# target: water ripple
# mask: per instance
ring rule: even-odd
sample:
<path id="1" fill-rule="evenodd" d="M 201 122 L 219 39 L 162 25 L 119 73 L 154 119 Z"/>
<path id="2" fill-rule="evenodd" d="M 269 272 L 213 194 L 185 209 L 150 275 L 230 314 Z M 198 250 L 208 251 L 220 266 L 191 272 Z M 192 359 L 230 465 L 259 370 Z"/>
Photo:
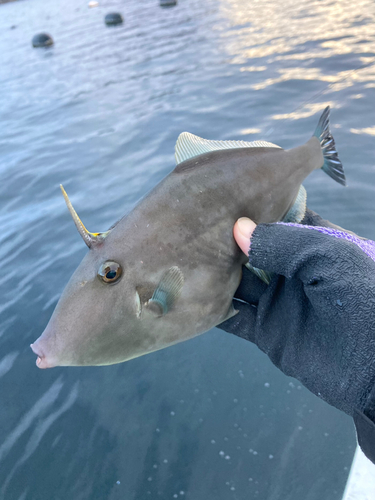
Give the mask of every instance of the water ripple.
<path id="1" fill-rule="evenodd" d="M 104 498 L 110 499 L 171 498 L 181 490 L 190 498 L 269 498 L 276 495 L 294 500 L 306 497 L 306 492 L 333 500 L 340 499 L 355 443 L 350 422 L 302 389 L 285 397 L 284 379 L 257 350 L 216 332 L 122 365 L 95 369 L 60 369 L 38 372 L 29 345 L 44 328 L 69 277 L 87 251 L 72 222 L 58 186 L 62 182 L 86 226 L 92 231 L 104 231 L 134 206 L 138 199 L 174 168 L 174 144 L 180 132 L 187 131 L 209 139 L 269 140 L 289 149 L 312 135 L 320 111 L 329 103 L 332 107 L 332 128 L 350 186 L 344 191 L 317 171 L 306 180 L 309 206 L 340 225 L 374 239 L 374 196 L 375 4 L 370 0 L 349 1 L 311 0 L 277 2 L 273 0 L 180 0 L 174 9 L 160 9 L 157 0 L 130 2 L 102 0 L 98 8 L 89 10 L 87 2 L 34 0 L 0 5 L 0 256 L 2 264 L 0 283 L 0 409 L 0 483 L 6 499 L 38 500 Z M 31 36 L 44 29 L 52 34 L 55 44 L 45 51 L 31 48 Z M 109 9 L 122 11 L 124 24 L 109 30 L 102 20 Z M 229 460 L 222 460 L 211 444 L 212 439 L 228 452 Z M 249 456 L 245 441 L 250 439 L 260 454 Z M 265 380 L 278 392 L 264 394 Z M 243 433 L 228 431 L 240 421 Z M 285 453 L 293 436 L 293 454 Z M 233 408 L 233 394 L 243 403 Z M 249 375 L 238 382 L 241 369 Z M 176 408 L 184 400 L 184 412 Z M 77 378 L 84 389 L 78 393 Z M 328 427 L 331 441 L 324 437 Z"/>

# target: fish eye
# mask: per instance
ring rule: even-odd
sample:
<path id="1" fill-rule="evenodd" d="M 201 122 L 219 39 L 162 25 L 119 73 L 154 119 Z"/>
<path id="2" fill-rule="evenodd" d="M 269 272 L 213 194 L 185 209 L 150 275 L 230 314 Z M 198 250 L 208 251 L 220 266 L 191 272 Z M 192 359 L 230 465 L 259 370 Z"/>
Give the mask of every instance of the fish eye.
<path id="1" fill-rule="evenodd" d="M 113 261 L 105 261 L 100 267 L 98 272 L 98 276 L 104 283 L 111 284 L 118 282 L 121 277 L 122 273 L 122 267 L 117 263 Z"/>

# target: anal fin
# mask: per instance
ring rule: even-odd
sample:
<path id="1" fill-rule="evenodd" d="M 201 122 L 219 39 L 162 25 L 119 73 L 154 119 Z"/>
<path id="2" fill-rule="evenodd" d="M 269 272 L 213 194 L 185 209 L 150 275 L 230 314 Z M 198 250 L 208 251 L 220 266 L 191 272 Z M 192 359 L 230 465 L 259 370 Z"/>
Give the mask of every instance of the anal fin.
<path id="1" fill-rule="evenodd" d="M 233 303 L 231 303 L 230 307 L 225 317 L 222 321 L 223 322 L 233 317 L 238 314 L 239 311 L 234 308 Z"/>
<path id="2" fill-rule="evenodd" d="M 269 285 L 273 275 L 273 273 L 251 266 L 251 264 L 247 263 L 244 266 L 252 272 L 260 279 L 265 283 Z"/>
<path id="3" fill-rule="evenodd" d="M 301 185 L 294 203 L 283 218 L 281 222 L 294 223 L 300 223 L 305 216 L 306 208 L 306 202 L 307 196 L 306 191 L 303 185 Z M 270 272 L 260 269 L 254 267 L 247 263 L 246 267 L 265 283 L 268 285 L 273 277 L 274 273 Z"/>
<path id="4" fill-rule="evenodd" d="M 289 210 L 285 216 L 283 217 L 282 222 L 291 223 L 300 223 L 303 219 L 305 215 L 306 211 L 306 206 L 307 194 L 305 189 L 303 185 L 301 185 L 294 203 Z"/>

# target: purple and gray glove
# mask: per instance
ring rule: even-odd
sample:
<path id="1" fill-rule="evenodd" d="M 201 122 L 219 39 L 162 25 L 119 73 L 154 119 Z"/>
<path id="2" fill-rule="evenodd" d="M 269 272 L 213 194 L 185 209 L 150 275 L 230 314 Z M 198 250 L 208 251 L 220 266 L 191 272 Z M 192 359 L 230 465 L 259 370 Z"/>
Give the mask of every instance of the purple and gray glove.
<path id="1" fill-rule="evenodd" d="M 240 313 L 218 327 L 254 343 L 286 374 L 296 378 L 312 392 L 330 404 L 352 416 L 356 425 L 359 443 L 366 455 L 375 463 L 375 242 L 360 238 L 335 226 L 308 209 L 302 224 L 259 224 L 252 233 L 249 254 L 249 263 L 254 267 L 275 273 L 268 287 L 246 268 L 234 299 L 234 306 Z"/>

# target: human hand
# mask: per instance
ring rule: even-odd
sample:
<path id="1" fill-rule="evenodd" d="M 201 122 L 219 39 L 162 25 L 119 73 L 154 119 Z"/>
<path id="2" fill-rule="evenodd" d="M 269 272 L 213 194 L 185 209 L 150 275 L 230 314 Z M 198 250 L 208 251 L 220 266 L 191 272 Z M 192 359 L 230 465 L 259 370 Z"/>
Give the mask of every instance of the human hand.
<path id="1" fill-rule="evenodd" d="M 238 219 L 234 226 L 233 233 L 235 239 L 238 245 L 241 249 L 245 255 L 248 255 L 250 247 L 250 240 L 253 233 L 256 227 L 256 225 L 251 219 L 243 217 L 243 218 Z"/>
<path id="2" fill-rule="evenodd" d="M 250 220 L 240 219 L 235 225 L 234 236 L 244 252 L 249 254 L 251 265 L 275 273 L 270 285 L 266 285 L 244 268 L 244 276 L 235 295 L 235 307 L 240 313 L 218 327 L 257 344 L 285 374 L 295 377 L 320 398 L 354 417 L 357 428 L 369 427 L 375 438 L 375 334 L 375 244 L 339 230 L 330 223 L 317 227 L 310 223 L 309 228 L 280 224 L 261 224 L 257 226 Z M 375 448 L 370 451 L 359 441 L 368 457 L 375 460 Z M 310 219 L 323 221 L 315 214 Z"/>

